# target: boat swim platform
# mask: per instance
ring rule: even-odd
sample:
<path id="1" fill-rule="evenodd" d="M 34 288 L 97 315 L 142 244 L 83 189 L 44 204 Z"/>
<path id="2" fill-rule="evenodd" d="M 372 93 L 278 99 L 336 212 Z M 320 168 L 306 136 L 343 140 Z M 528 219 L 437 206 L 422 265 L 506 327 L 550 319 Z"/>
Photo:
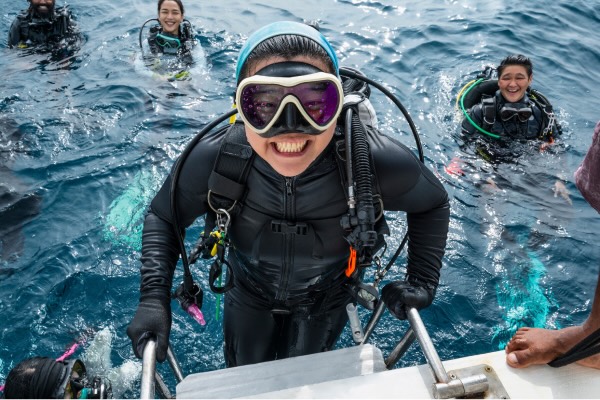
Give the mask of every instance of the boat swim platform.
<path id="1" fill-rule="evenodd" d="M 303 398 L 307 399 L 314 398 L 435 398 L 435 377 L 429 364 L 403 368 L 387 370 L 381 351 L 373 345 L 366 344 L 327 352 L 189 375 L 176 386 L 176 398 Z M 462 370 L 482 370 L 491 381 L 497 380 L 501 387 L 498 391 L 489 390 L 477 398 L 600 398 L 600 370 L 584 367 L 574 364 L 559 368 L 544 365 L 518 369 L 511 368 L 506 364 L 504 351 L 489 353 L 441 362 L 450 376 L 459 375 Z"/>

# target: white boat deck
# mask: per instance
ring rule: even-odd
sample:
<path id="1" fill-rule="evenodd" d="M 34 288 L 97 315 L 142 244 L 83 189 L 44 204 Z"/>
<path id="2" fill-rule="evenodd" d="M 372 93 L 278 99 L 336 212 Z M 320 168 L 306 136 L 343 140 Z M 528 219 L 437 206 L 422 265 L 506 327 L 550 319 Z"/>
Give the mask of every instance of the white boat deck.
<path id="1" fill-rule="evenodd" d="M 176 398 L 399 398 L 434 398 L 434 376 L 428 364 L 392 370 L 386 369 L 380 350 L 370 344 L 305 356 L 190 375 L 177 385 Z M 450 376 L 454 370 L 461 379 L 460 371 L 466 368 L 488 372 L 491 380 L 497 379 L 502 385 L 501 391 L 487 392 L 482 396 L 488 398 L 506 396 L 512 398 L 600 398 L 600 370 L 582 367 L 574 364 L 560 368 L 545 366 L 535 366 L 523 369 L 513 369 L 506 364 L 504 351 L 445 361 L 443 365 Z"/>

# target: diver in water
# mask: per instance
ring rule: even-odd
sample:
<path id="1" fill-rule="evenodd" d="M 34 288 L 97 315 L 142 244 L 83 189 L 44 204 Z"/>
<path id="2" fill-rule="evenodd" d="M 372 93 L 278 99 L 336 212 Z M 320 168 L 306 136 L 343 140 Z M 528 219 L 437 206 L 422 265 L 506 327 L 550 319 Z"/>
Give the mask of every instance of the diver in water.
<path id="1" fill-rule="evenodd" d="M 15 18 L 9 30 L 8 43 L 8 47 L 13 47 L 26 48 L 34 46 L 47 46 L 53 50 L 56 46 L 67 47 L 76 42 L 79 38 L 79 34 L 77 26 L 68 7 L 55 7 L 55 0 L 29 0 L 30 7 Z"/>
<path id="2" fill-rule="evenodd" d="M 158 0 L 158 24 L 150 28 L 148 39 L 148 44 L 153 55 L 168 54 L 177 56 L 189 64 L 193 63 L 191 52 L 195 44 L 191 25 L 188 21 L 184 19 L 184 7 L 181 0 Z"/>
<path id="3" fill-rule="evenodd" d="M 462 123 L 462 130 L 465 135 L 473 135 L 485 131 L 492 134 L 487 136 L 496 139 L 513 140 L 536 140 L 553 141 L 553 124 L 546 123 L 544 111 L 540 103 L 533 100 L 528 93 L 533 80 L 533 66 L 531 61 L 528 57 L 521 55 L 509 55 L 503 59 L 497 69 L 498 79 L 497 83 L 498 89 L 493 96 L 483 96 L 480 102 L 469 109 L 468 113 Z"/>
<path id="4" fill-rule="evenodd" d="M 490 163 L 511 162 L 530 150 L 530 145 L 539 142 L 539 150 L 544 151 L 555 142 L 555 138 L 562 133 L 562 129 L 555 116 L 552 105 L 544 95 L 531 87 L 533 80 L 533 65 L 530 59 L 522 54 L 506 56 L 496 69 L 498 80 L 492 79 L 493 68 L 489 68 L 476 80 L 464 86 L 457 99 L 464 116 L 461 126 L 462 139 L 473 148 L 476 154 Z M 466 164 L 458 157 L 454 157 L 446 168 L 448 174 L 465 175 L 462 167 Z M 571 204 L 569 193 L 562 180 L 558 179 L 554 184 L 554 195 L 563 197 L 567 203 Z M 495 181 L 490 177 L 482 184 L 493 190 L 498 189 Z"/>
<path id="5" fill-rule="evenodd" d="M 134 389 L 134 383 L 140 380 L 142 366 L 133 360 L 127 360 L 119 366 L 113 366 L 112 359 L 113 341 L 114 337 L 109 328 L 104 328 L 97 332 L 88 330 L 74 343 L 67 347 L 66 351 L 58 358 L 40 357 L 33 357 L 20 361 L 8 372 L 5 383 L 0 386 L 0 398 L 113 398 L 124 398 L 126 393 Z M 81 351 L 80 356 L 72 357 L 75 353 Z M 93 333 L 93 338 L 90 342 L 89 333 Z M 5 367 L 9 361 L 5 359 Z"/>
<path id="6" fill-rule="evenodd" d="M 45 357 L 33 357 L 22 361 L 13 368 L 8 374 L 4 388 L 4 398 L 9 399 L 75 399 L 79 398 L 96 399 L 112 398 L 110 382 L 98 377 L 88 377 L 84 363 L 78 359 L 60 361 Z"/>
<path id="7" fill-rule="evenodd" d="M 127 331 L 136 357 L 141 357 L 148 338 L 157 339 L 157 360 L 163 362 L 166 357 L 171 327 L 171 292 L 175 267 L 181 254 L 185 270 L 188 258 L 183 241 L 185 228 L 205 214 L 203 240 L 211 240 L 214 227 L 219 242 L 206 248 L 215 249 L 219 261 L 212 264 L 209 283 L 216 293 L 225 292 L 223 325 L 226 366 L 231 367 L 332 350 L 348 320 L 346 305 L 357 301 L 353 288 L 361 278 L 373 252 L 382 247 L 383 234 L 389 232 L 383 210 L 407 212 L 408 248 L 407 277 L 383 287 L 382 298 L 395 316 L 405 319 L 404 306 L 421 309 L 432 304 L 438 284 L 449 224 L 449 202 L 447 193 L 437 178 L 406 146 L 380 132 L 350 111 L 361 98 L 358 93 L 345 105 L 337 56 L 326 38 L 316 28 L 297 22 L 275 22 L 253 33 L 239 52 L 236 74 L 236 106 L 241 120 L 191 141 L 149 207 L 143 228 L 140 302 Z M 351 116 L 353 148 L 350 144 L 350 134 L 340 115 Z M 183 284 L 189 297 L 196 295 L 187 283 L 188 269 Z M 217 284 L 223 267 L 227 267 L 224 282 Z M 346 184 L 356 181 L 356 192 Z M 223 248 L 222 241 L 231 245 Z"/>

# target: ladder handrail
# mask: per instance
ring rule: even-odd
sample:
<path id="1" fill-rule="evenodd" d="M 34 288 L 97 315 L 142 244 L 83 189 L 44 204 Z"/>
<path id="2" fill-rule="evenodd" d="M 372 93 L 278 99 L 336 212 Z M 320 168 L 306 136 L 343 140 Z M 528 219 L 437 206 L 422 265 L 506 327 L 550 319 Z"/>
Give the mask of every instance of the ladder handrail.
<path id="1" fill-rule="evenodd" d="M 407 315 L 410 325 L 414 332 L 422 350 L 435 376 L 437 383 L 448 383 L 450 380 L 430 337 L 416 308 L 407 308 Z"/>
<path id="2" fill-rule="evenodd" d="M 149 339 L 144 348 L 142 362 L 142 369 L 141 388 L 140 399 L 155 399 L 155 383 L 156 361 L 156 341 L 153 339 Z"/>
<path id="3" fill-rule="evenodd" d="M 482 393 L 489 389 L 489 384 L 486 375 L 480 374 L 466 376 L 461 379 L 453 375 L 450 377 L 445 369 L 426 328 L 421 318 L 417 309 L 413 307 L 406 307 L 406 314 L 410 327 L 385 362 L 387 368 L 391 369 L 398 360 L 407 350 L 416 338 L 426 358 L 427 362 L 433 373 L 435 382 L 433 386 L 433 390 L 435 398 L 453 398 Z M 380 298 L 365 329 L 362 341 L 357 345 L 364 345 L 380 320 L 386 307 L 385 302 Z M 351 308 L 347 310 L 349 314 L 357 311 Z"/>

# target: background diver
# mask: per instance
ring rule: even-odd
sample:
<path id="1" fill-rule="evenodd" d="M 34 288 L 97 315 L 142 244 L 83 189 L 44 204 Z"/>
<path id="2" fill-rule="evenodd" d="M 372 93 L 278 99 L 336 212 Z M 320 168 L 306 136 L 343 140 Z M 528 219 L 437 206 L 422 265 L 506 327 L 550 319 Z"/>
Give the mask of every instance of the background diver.
<path id="1" fill-rule="evenodd" d="M 30 4 L 28 9 L 21 12 L 14 20 L 9 30 L 8 41 L 8 47 L 26 48 L 34 46 L 46 46 L 51 50 L 57 50 L 57 48 L 67 48 L 79 40 L 79 32 L 70 10 L 66 6 L 62 7 L 55 7 L 55 0 L 28 0 Z"/>
<path id="2" fill-rule="evenodd" d="M 159 0 L 157 8 L 158 12 L 158 18 L 146 21 L 142 27 L 140 33 L 140 47 L 141 45 L 141 35 L 145 24 L 151 21 L 156 21 L 159 23 L 150 27 L 147 40 L 152 56 L 164 55 L 170 55 L 175 56 L 186 65 L 189 66 L 193 64 L 192 50 L 196 44 L 191 23 L 185 19 L 184 6 L 181 0 Z"/>

